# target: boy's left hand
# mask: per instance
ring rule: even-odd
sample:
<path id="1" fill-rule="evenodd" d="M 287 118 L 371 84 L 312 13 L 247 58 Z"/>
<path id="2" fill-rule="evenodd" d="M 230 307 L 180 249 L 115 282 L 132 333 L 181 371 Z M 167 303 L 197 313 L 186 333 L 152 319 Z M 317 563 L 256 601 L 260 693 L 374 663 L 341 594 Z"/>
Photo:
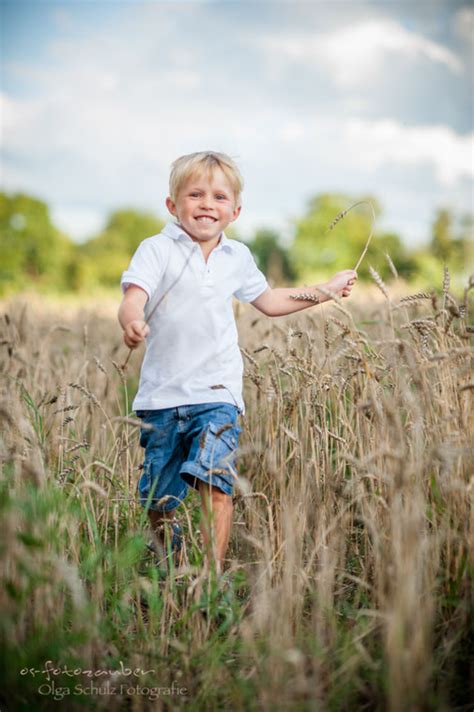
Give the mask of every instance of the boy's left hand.
<path id="1" fill-rule="evenodd" d="M 357 272 L 354 270 L 344 270 L 333 276 L 325 286 L 327 289 L 343 297 L 348 297 L 357 278 Z"/>

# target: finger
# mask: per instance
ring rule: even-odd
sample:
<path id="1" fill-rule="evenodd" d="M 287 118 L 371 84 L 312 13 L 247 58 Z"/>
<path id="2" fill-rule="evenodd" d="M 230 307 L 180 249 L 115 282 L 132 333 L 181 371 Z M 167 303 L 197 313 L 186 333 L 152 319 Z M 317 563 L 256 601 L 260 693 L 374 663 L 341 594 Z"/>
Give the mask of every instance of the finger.
<path id="1" fill-rule="evenodd" d="M 126 334 L 125 337 L 127 345 L 131 348 L 134 348 L 140 343 L 141 339 L 134 334 Z"/>
<path id="2" fill-rule="evenodd" d="M 133 331 L 132 330 L 128 330 L 125 332 L 126 338 L 130 341 L 131 341 L 135 342 L 139 340 L 139 336 Z"/>
<path id="3" fill-rule="evenodd" d="M 138 324 L 131 324 L 130 327 L 133 333 L 139 337 L 142 337 L 143 329 L 144 327 Z"/>
<path id="4" fill-rule="evenodd" d="M 145 325 L 140 327 L 136 327 L 135 330 L 136 337 L 139 341 L 143 341 L 148 335 L 150 331 L 150 330 L 149 326 L 145 324 Z"/>
<path id="5" fill-rule="evenodd" d="M 146 330 L 147 326 L 145 325 L 135 325 L 133 328 L 133 337 L 140 341 L 144 339 L 144 337 L 146 334 Z"/>

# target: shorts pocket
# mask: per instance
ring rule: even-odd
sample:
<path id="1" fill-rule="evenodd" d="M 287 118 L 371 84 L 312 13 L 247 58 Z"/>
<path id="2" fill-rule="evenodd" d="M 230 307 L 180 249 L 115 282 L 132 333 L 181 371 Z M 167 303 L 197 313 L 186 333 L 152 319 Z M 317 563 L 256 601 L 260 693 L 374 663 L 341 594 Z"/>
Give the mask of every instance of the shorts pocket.
<path id="1" fill-rule="evenodd" d="M 142 505 L 144 505 L 148 502 L 150 507 L 159 511 L 167 511 L 173 509 L 179 505 L 187 495 L 188 488 L 180 476 L 175 470 L 163 470 L 163 464 L 159 457 L 152 457 L 145 460 L 143 471 L 138 487 Z"/>
<path id="2" fill-rule="evenodd" d="M 150 416 L 151 412 L 150 410 L 137 410 L 136 412 L 136 416 L 141 419 L 144 419 Z"/>
<path id="3" fill-rule="evenodd" d="M 141 476 L 139 480 L 138 487 L 139 492 L 144 504 L 151 492 L 152 486 L 152 481 L 151 472 L 152 464 L 150 460 L 145 460 Z M 153 491 L 152 496 L 152 502 L 155 497 L 155 491 Z M 156 484 L 153 489 L 156 490 Z"/>
<path id="4" fill-rule="evenodd" d="M 235 471 L 235 462 L 236 452 L 238 445 L 238 438 L 241 428 L 235 424 L 231 422 L 222 424 L 209 423 L 207 427 L 202 432 L 200 441 L 199 460 L 200 464 L 207 470 L 215 474 L 220 474 L 227 475 Z"/>

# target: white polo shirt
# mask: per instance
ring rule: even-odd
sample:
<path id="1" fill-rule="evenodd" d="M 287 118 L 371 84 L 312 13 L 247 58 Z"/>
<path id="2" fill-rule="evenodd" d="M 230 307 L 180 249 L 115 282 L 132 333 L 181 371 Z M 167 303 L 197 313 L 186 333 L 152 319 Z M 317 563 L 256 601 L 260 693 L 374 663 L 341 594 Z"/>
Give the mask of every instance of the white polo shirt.
<path id="1" fill-rule="evenodd" d="M 247 246 L 222 234 L 219 244 L 211 252 L 206 263 L 201 249 L 179 225 L 169 222 L 160 234 L 145 239 L 139 246 L 121 280 L 123 292 L 132 284 L 143 288 L 149 298 L 145 308 L 145 319 L 152 312 L 155 305 L 180 274 L 179 279 L 153 313 L 149 322 L 150 333 L 146 340 L 146 350 L 141 370 L 139 388 L 133 403 L 133 410 L 149 410 L 212 402 L 227 402 L 235 404 L 244 412 L 242 393 L 243 362 L 238 343 L 238 335 L 233 312 L 232 296 L 244 302 L 251 302 L 267 289 L 268 284 Z M 213 386 L 226 386 L 216 390 Z M 191 251 L 191 258 L 184 268 Z"/>

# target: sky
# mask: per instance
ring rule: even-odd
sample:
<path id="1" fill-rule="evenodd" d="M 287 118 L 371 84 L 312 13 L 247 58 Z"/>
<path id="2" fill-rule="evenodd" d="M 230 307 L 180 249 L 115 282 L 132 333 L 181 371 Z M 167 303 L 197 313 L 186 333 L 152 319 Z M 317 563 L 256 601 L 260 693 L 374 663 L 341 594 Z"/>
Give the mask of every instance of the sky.
<path id="1" fill-rule="evenodd" d="M 257 228 L 274 228 L 290 242 L 296 219 L 304 214 L 311 196 L 334 190 L 355 198 L 373 194 L 383 207 L 379 228 L 399 233 L 408 245 L 427 242 L 436 210 L 445 206 L 458 215 L 473 211 L 474 148 L 473 117 L 474 4 L 465 0 L 372 1 L 346 0 L 230 0 L 198 1 L 40 0 L 0 0 L 1 20 L 1 189 L 10 192 L 24 191 L 48 202 L 54 222 L 78 242 L 98 233 L 112 210 L 126 206 L 152 211 L 165 219 L 170 163 L 181 154 L 208 149 L 227 152 L 236 160 L 245 178 L 242 213 L 235 226 L 242 239 L 250 239 Z"/>

